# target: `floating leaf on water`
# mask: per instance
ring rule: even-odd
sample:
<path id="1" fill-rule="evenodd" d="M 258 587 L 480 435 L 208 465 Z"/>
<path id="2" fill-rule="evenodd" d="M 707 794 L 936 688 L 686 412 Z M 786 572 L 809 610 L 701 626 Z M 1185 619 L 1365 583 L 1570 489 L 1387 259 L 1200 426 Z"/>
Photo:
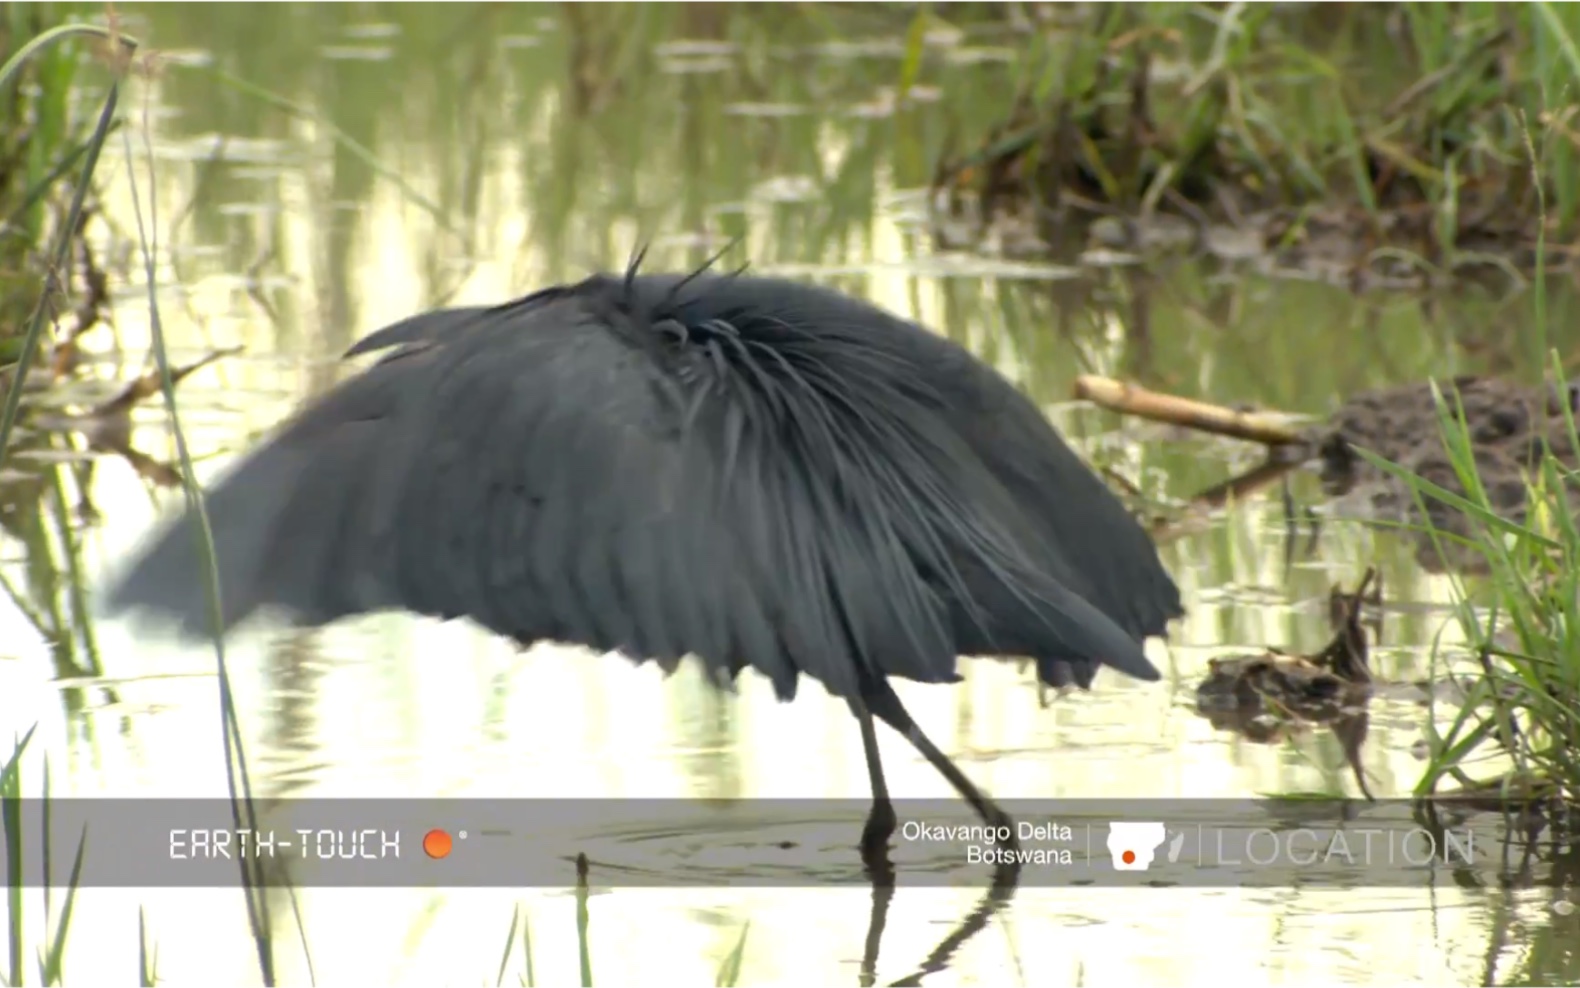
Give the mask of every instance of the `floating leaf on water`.
<path id="1" fill-rule="evenodd" d="M 727 71 L 733 67 L 732 59 L 717 57 L 708 57 L 693 59 L 669 59 L 661 62 L 659 68 L 662 73 L 673 75 L 696 75 L 717 73 Z"/>
<path id="2" fill-rule="evenodd" d="M 801 104 L 754 102 L 731 103 L 724 108 L 724 112 L 729 115 L 771 118 L 801 116 L 812 112 L 808 106 Z"/>
<path id="3" fill-rule="evenodd" d="M 384 61 L 393 57 L 393 48 L 369 46 L 324 46 L 319 49 L 320 56 L 328 60 L 343 61 Z"/>
<path id="4" fill-rule="evenodd" d="M 1211 226 L 1205 230 L 1203 236 L 1203 247 L 1209 254 L 1227 260 L 1248 260 L 1263 256 L 1268 252 L 1262 230 L 1245 227 Z"/>
<path id="5" fill-rule="evenodd" d="M 881 119 L 893 116 L 900 105 L 912 105 L 936 102 L 941 98 L 941 90 L 936 87 L 913 85 L 906 89 L 903 101 L 899 98 L 898 92 L 892 87 L 882 87 L 873 100 L 852 106 L 843 111 L 844 116 L 861 119 Z"/>
<path id="6" fill-rule="evenodd" d="M 786 176 L 765 180 L 752 189 L 752 198 L 769 202 L 798 202 L 809 201 L 817 198 L 819 191 L 818 183 L 814 179 L 804 176 Z"/>
<path id="7" fill-rule="evenodd" d="M 1018 58 L 1018 53 L 1012 49 L 1004 48 L 973 47 L 971 48 L 961 48 L 948 52 L 943 56 L 946 63 L 957 66 L 966 66 L 996 63 L 1013 63 Z"/>
<path id="8" fill-rule="evenodd" d="M 255 180 L 269 182 L 279 182 L 294 174 L 294 170 L 282 164 L 260 164 L 234 167 L 228 171 L 228 175 L 233 178 Z"/>
<path id="9" fill-rule="evenodd" d="M 659 58 L 712 57 L 730 56 L 738 52 L 739 46 L 730 42 L 700 39 L 693 40 L 679 40 L 657 44 L 653 48 L 653 53 Z"/>
<path id="10" fill-rule="evenodd" d="M 927 28 L 923 38 L 923 43 L 929 47 L 938 48 L 953 48 L 959 46 L 965 39 L 966 33 L 963 29 L 945 24 L 935 24 Z"/>
<path id="11" fill-rule="evenodd" d="M 880 99 L 872 102 L 854 105 L 846 109 L 843 115 L 857 119 L 885 119 L 893 116 L 896 108 L 893 99 L 886 100 Z"/>
<path id="12" fill-rule="evenodd" d="M 220 244 L 188 244 L 190 245 L 173 246 L 165 248 L 173 257 L 195 259 L 213 259 L 224 258 L 228 251 L 227 246 Z"/>
<path id="13" fill-rule="evenodd" d="M 369 40 L 395 38 L 401 35 L 402 29 L 399 24 L 387 22 L 372 22 L 364 24 L 346 26 L 342 32 L 345 37 L 360 40 Z"/>
<path id="14" fill-rule="evenodd" d="M 160 49 L 159 54 L 160 63 L 177 66 L 198 68 L 213 65 L 214 59 L 212 52 L 200 49 L 182 50 Z"/>
<path id="15" fill-rule="evenodd" d="M 807 51 L 812 54 L 833 59 L 881 58 L 903 58 L 906 53 L 906 47 L 903 41 L 898 39 L 885 40 L 853 41 L 835 41 L 809 46 Z"/>
<path id="16" fill-rule="evenodd" d="M 213 208 L 217 214 L 227 216 L 269 216 L 281 211 L 282 207 L 279 203 L 263 201 L 239 201 L 218 204 Z"/>
<path id="17" fill-rule="evenodd" d="M 1099 268 L 1130 266 L 1142 263 L 1141 255 L 1102 248 L 1098 248 L 1081 253 L 1078 261 L 1084 266 Z"/>

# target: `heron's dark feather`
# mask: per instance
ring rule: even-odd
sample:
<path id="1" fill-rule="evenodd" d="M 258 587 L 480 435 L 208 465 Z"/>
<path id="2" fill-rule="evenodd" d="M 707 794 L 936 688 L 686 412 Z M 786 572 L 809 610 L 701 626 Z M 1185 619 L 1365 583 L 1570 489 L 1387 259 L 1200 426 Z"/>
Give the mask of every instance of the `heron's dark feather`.
<path id="1" fill-rule="evenodd" d="M 544 290 L 507 305 L 444 310 L 408 319 L 359 341 L 350 354 L 399 348 L 307 409 L 214 487 L 207 502 L 220 559 L 227 628 L 261 608 L 278 608 L 303 625 L 391 607 L 476 622 L 521 642 L 555 639 L 673 666 L 690 652 L 725 679 L 750 665 L 769 677 L 782 698 L 792 697 L 802 672 L 844 697 L 875 676 L 954 681 L 958 653 L 1035 655 L 1044 679 L 1088 683 L 1099 662 L 1155 680 L 1138 643 L 1180 612 L 1178 594 L 1144 532 L 1025 397 L 955 344 L 866 304 L 819 288 L 736 275 L 639 276 L 633 271 Z M 112 590 L 111 608 L 145 607 L 174 614 L 189 635 L 204 632 L 203 583 L 191 533 L 169 527 Z"/>

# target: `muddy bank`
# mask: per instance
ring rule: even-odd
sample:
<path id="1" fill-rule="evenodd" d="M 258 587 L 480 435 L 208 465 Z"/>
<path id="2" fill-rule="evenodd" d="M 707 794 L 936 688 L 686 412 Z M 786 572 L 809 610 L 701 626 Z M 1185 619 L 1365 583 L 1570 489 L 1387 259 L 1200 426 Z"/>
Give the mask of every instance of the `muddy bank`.
<path id="1" fill-rule="evenodd" d="M 1463 511 L 1439 499 L 1424 496 L 1425 517 L 1412 489 L 1355 453 L 1360 446 L 1461 497 L 1473 500 L 1449 457 L 1430 383 L 1363 392 L 1351 397 L 1323 425 L 1306 433 L 1323 486 L 1341 515 L 1414 525 L 1429 521 L 1433 528 L 1464 539 L 1476 538 L 1475 521 Z M 1452 408 L 1457 394 L 1464 416 L 1480 484 L 1492 509 L 1503 518 L 1522 525 L 1528 517 L 1530 494 L 1528 481 L 1537 475 L 1545 448 L 1570 470 L 1580 464 L 1566 418 L 1580 408 L 1580 386 L 1569 384 L 1537 388 L 1504 379 L 1464 376 L 1441 385 L 1442 395 Z M 1441 540 L 1442 554 L 1426 532 L 1415 533 L 1418 560 L 1428 569 L 1480 568 L 1486 562 L 1479 552 L 1448 539 Z M 1580 499 L 1571 485 L 1566 485 L 1570 512 L 1580 511 Z"/>
<path id="2" fill-rule="evenodd" d="M 1134 213 L 1092 206 L 1073 215 L 1046 212 L 1033 201 L 993 202 L 972 191 L 945 188 L 932 190 L 931 231 L 939 247 L 1019 258 L 1052 257 L 1090 269 L 1144 265 L 1175 256 L 1205 257 L 1247 273 L 1300 281 L 1318 281 L 1358 292 L 1439 289 L 1470 282 L 1495 285 L 1519 284 L 1537 268 L 1536 219 L 1505 230 L 1467 232 L 1452 255 L 1446 255 L 1434 238 L 1429 209 L 1421 207 L 1375 215 L 1334 202 L 1312 207 L 1279 207 L 1250 211 L 1190 208 L 1182 212 Z M 1566 270 L 1568 254 L 1548 244 L 1546 266 L 1550 274 Z"/>

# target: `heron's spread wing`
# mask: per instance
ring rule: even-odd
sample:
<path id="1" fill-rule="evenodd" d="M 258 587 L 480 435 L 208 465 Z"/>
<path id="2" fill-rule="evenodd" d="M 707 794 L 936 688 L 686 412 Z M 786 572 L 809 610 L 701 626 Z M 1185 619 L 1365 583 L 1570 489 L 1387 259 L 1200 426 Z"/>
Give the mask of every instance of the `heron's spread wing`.
<path id="1" fill-rule="evenodd" d="M 942 380 L 950 381 L 956 425 L 1005 489 L 1032 529 L 1024 533 L 1027 548 L 1055 579 L 1077 591 L 1137 639 L 1164 633 L 1170 620 L 1184 615 L 1178 588 L 1159 560 L 1156 547 L 1142 526 L 1056 431 L 1032 401 L 954 345 L 938 339 L 930 365 Z"/>
<path id="2" fill-rule="evenodd" d="M 930 682 L 955 679 L 958 621 L 988 612 L 1041 623 L 1061 649 L 1152 679 L 1157 675 L 1125 632 L 1081 598 L 1013 557 L 970 492 L 991 498 L 995 482 L 953 430 L 915 405 L 884 406 L 881 379 L 819 387 L 826 365 L 789 366 L 781 352 L 746 354 L 732 326 L 708 346 L 655 347 L 666 332 L 588 295 L 552 291 L 500 309 L 438 312 L 383 330 L 359 349 L 403 348 L 318 402 L 217 485 L 207 500 L 219 560 L 227 627 L 268 606 L 310 625 L 387 607 L 473 620 L 520 641 L 561 640 L 671 665 L 690 652 L 719 675 L 754 666 L 787 698 L 804 671 L 841 696 L 855 693 L 862 675 L 901 675 Z M 168 530 L 114 589 L 110 605 L 172 612 L 190 635 L 204 630 L 203 591 L 193 537 L 180 527 Z M 881 396 L 866 401 L 858 384 Z"/>
<path id="3" fill-rule="evenodd" d="M 1137 642 L 1165 633 L 1169 622 L 1184 613 L 1178 587 L 1163 566 L 1150 536 L 1117 498 L 1053 428 L 1040 410 L 1025 396 L 953 343 L 936 338 L 915 340 L 931 356 L 919 359 L 949 391 L 955 424 L 1012 501 L 1020 547 L 1054 583 L 1072 589 Z M 1129 671 L 1123 663 L 1068 647 L 1068 642 L 1050 641 L 1040 624 L 1010 617 L 997 638 L 1011 650 L 1037 656 L 1040 678 L 1049 685 L 1089 687 L 1099 664 L 1114 664 Z M 962 651 L 984 647 L 972 625 L 962 624 Z"/>

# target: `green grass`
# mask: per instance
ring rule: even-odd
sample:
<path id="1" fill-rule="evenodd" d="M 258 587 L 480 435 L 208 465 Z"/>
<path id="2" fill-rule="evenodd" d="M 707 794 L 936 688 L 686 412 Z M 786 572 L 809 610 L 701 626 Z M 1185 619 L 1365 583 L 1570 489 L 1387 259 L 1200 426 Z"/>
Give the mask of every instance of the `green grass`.
<path id="1" fill-rule="evenodd" d="M 1511 248 L 1528 264 L 1541 198 L 1555 234 L 1568 237 L 1580 228 L 1580 9 L 1568 4 L 1361 4 L 1279 7 L 1261 4 L 1144 3 L 1055 11 L 1049 24 L 1005 40 L 1017 53 L 1008 71 L 1006 105 L 988 133 L 962 133 L 938 170 L 943 184 L 1053 206 L 1077 196 L 1090 204 L 1082 210 L 1147 216 L 1159 209 L 1194 219 L 1230 220 L 1261 209 L 1280 213 L 1267 232 L 1287 246 L 1307 238 L 1314 210 L 1327 214 L 1377 260 L 1388 254 L 1439 274 Z M 1538 172 L 1530 171 L 1524 149 L 1538 139 Z"/>
<path id="2" fill-rule="evenodd" d="M 36 276 L 37 296 L 26 319 L 0 319 L 0 325 L 25 325 L 19 341 L 7 347 L 6 356 L 13 361 L 0 417 L 0 466 L 6 462 L 28 372 L 43 335 L 43 327 L 57 286 L 49 273 L 65 271 L 100 154 L 114 121 L 120 86 L 112 84 L 91 134 L 75 145 L 64 103 L 75 77 L 74 51 L 63 43 L 83 36 L 101 38 L 118 48 L 122 41 L 102 28 L 66 24 L 42 32 L 14 50 L 0 70 L 0 104 L 5 108 L 0 128 L 0 155 L 8 164 L 0 194 L 7 225 L 0 242 L 0 272 L 13 280 L 2 293 L 7 314 L 15 315 L 17 301 L 30 295 L 16 287 L 30 269 L 33 246 L 46 239 L 45 206 L 56 182 L 74 169 L 79 169 L 62 222 L 52 231 L 54 243 Z M 24 832 L 21 762 L 37 726 L 20 739 L 0 770 L 0 821 L 8 870 L 5 984 L 22 985 L 27 981 L 25 905 L 22 885 L 28 845 Z M 42 868 L 43 946 L 39 948 L 35 969 L 41 984 L 54 985 L 63 983 L 66 944 L 88 844 L 86 831 L 78 842 L 68 883 L 55 911 L 49 768 L 45 759 L 42 786 L 42 824 L 37 855 Z M 15 5 L 7 5 L 4 31 L 11 39 L 24 30 L 26 18 Z M 66 552 L 69 566 L 78 560 L 68 538 Z M 64 505 L 56 473 L 55 504 Z M 23 95 L 24 83 L 31 83 L 33 95 Z M 61 628 L 61 614 L 55 613 L 54 625 Z M 20 596 L 8 585 L 6 590 L 15 600 Z"/>
<path id="3" fill-rule="evenodd" d="M 1363 449 L 1360 455 L 1408 486 L 1424 518 L 1428 499 L 1461 511 L 1470 522 L 1468 540 L 1423 526 L 1439 556 L 1447 559 L 1446 542 L 1451 539 L 1486 561 L 1488 574 L 1481 587 L 1469 588 L 1461 577 L 1454 576 L 1455 617 L 1479 664 L 1464 702 L 1458 706 L 1446 731 L 1437 730 L 1435 701 L 1427 719 L 1430 759 L 1416 790 L 1417 797 L 1435 793 L 1446 779 L 1471 792 L 1495 791 L 1513 801 L 1555 797 L 1570 805 L 1580 802 L 1580 534 L 1573 497 L 1580 484 L 1580 473 L 1558 458 L 1544 439 L 1542 454 L 1527 478 L 1527 509 L 1521 520 L 1507 519 L 1489 499 L 1479 473 L 1469 424 L 1456 396 L 1445 395 L 1434 383 L 1434 395 L 1446 452 L 1466 496 L 1457 495 Z M 1533 298 L 1540 347 L 1546 346 L 1545 232 L 1536 243 L 1537 267 Z M 1580 449 L 1573 410 L 1564 402 L 1564 419 L 1571 449 Z M 1551 356 L 1551 379 L 1561 386 L 1566 379 L 1556 350 Z M 1527 143 L 1528 165 L 1534 174 L 1542 167 L 1533 143 Z M 1545 217 L 1545 200 L 1538 191 L 1538 214 Z"/>
<path id="4" fill-rule="evenodd" d="M 65 220 L 55 235 L 55 246 L 49 257 L 48 264 L 12 368 L 11 380 L 19 385 L 26 380 L 41 338 L 54 287 L 50 272 L 66 271 L 74 234 L 80 223 L 85 199 L 91 186 L 98 159 L 106 140 L 119 96 L 119 84 L 112 84 L 98 121 L 82 155 L 81 174 L 75 186 Z M 102 29 L 68 24 L 50 29 L 16 51 L 0 69 L 0 91 L 21 83 L 20 76 L 34 57 L 50 57 L 50 64 L 57 64 L 51 47 L 55 42 L 81 35 L 105 37 L 108 33 Z M 0 466 L 4 466 L 6 453 L 21 404 L 24 387 L 14 386 L 7 389 L 0 417 Z M 69 92 L 70 79 L 58 73 L 46 82 L 51 87 L 64 82 Z M 43 191 L 29 190 L 23 204 L 42 198 Z M 64 99 L 64 91 L 55 99 Z"/>
<path id="5" fill-rule="evenodd" d="M 105 39 L 106 30 L 75 24 L 36 30 L 49 7 L 8 4 L 0 12 L 0 46 L 11 53 L 0 67 L 0 469 L 10 465 L 18 446 L 66 451 L 62 437 L 33 434 L 22 445 L 15 442 L 26 389 L 17 382 L 32 382 L 48 316 L 63 309 L 64 286 L 72 272 L 73 248 L 81 244 L 82 218 L 89 213 L 93 177 L 99 154 L 114 124 L 116 93 L 113 89 L 92 127 L 70 109 L 68 95 L 78 81 L 80 41 Z M 13 511 L 4 528 L 22 543 L 26 560 L 27 592 L 0 577 L 0 588 L 51 645 L 60 675 L 100 675 L 93 634 L 80 620 L 87 607 L 74 573 L 80 565 L 80 544 L 64 515 L 68 510 L 59 470 L 37 472 L 26 481 L 10 481 Z"/>
<path id="6" fill-rule="evenodd" d="M 103 139 L 94 142 L 70 112 L 67 99 L 79 70 L 71 45 L 58 45 L 62 29 L 43 30 L 48 5 L 7 4 L 0 11 L 0 50 L 9 53 L 0 74 L 0 367 L 16 360 L 22 328 L 29 326 L 30 312 L 45 261 L 36 251 L 50 233 L 54 193 L 65 177 L 83 172 L 83 158 L 95 154 Z M 77 34 L 75 26 L 64 30 Z"/>
<path id="7" fill-rule="evenodd" d="M 1503 517 L 1489 501 L 1477 471 L 1462 410 L 1441 391 L 1437 394 L 1448 453 L 1468 496 L 1461 497 L 1362 451 L 1363 455 L 1410 487 L 1422 508 L 1432 499 L 1462 511 L 1470 520 L 1472 537 L 1467 540 L 1425 528 L 1437 551 L 1446 555 L 1446 543 L 1452 539 L 1485 558 L 1489 573 L 1476 588 L 1455 577 L 1455 619 L 1478 660 L 1479 671 L 1471 675 L 1467 696 L 1445 731 L 1439 732 L 1433 717 L 1427 721 L 1431 758 L 1417 789 L 1418 796 L 1437 792 L 1445 777 L 1467 790 L 1497 789 L 1517 798 L 1555 795 L 1571 801 L 1580 798 L 1580 623 L 1580 533 L 1564 492 L 1580 478 L 1547 452 L 1532 480 L 1527 518 L 1518 522 Z M 1501 765 L 1494 776 L 1475 775 L 1474 764 L 1489 760 Z"/>
<path id="8" fill-rule="evenodd" d="M 1447 453 L 1467 496 L 1448 491 L 1362 449 L 1361 455 L 1410 488 L 1423 513 L 1428 501 L 1437 501 L 1463 513 L 1470 521 L 1468 540 L 1423 526 L 1436 551 L 1447 559 L 1450 540 L 1486 559 L 1488 574 L 1473 586 L 1453 574 L 1455 618 L 1480 667 L 1470 675 L 1465 702 L 1457 705 L 1449 726 L 1439 732 L 1433 706 L 1426 725 L 1431 757 L 1416 790 L 1418 797 L 1438 792 L 1445 778 L 1470 791 L 1496 790 L 1516 799 L 1556 796 L 1567 801 L 1580 800 L 1580 539 L 1570 495 L 1580 476 L 1547 450 L 1530 479 L 1528 512 L 1522 521 L 1509 520 L 1491 503 L 1477 471 L 1468 425 L 1455 399 L 1438 391 L 1436 395 Z M 1495 765 L 1490 774 L 1477 774 L 1478 763 Z"/>
<path id="9" fill-rule="evenodd" d="M 5 984 L 18 986 L 26 983 L 26 964 L 24 958 L 26 939 L 25 923 L 26 909 L 22 893 L 25 841 L 22 808 L 21 760 L 36 730 L 36 725 L 14 744 L 12 755 L 0 766 L 0 819 L 8 873 L 13 876 L 8 888 L 7 958 Z M 56 915 L 53 890 L 50 884 L 52 878 L 51 813 L 48 764 L 45 760 L 41 799 L 42 821 L 38 851 L 42 872 L 42 909 L 44 945 L 39 949 L 36 960 L 39 982 L 45 985 L 63 984 L 65 948 L 87 850 L 86 827 L 78 843 L 70 875 Z"/>
<path id="10" fill-rule="evenodd" d="M 134 68 L 139 42 L 111 29 L 70 23 L 45 30 L 15 51 L 0 70 L 0 91 L 17 82 L 34 61 L 55 66 L 62 43 L 84 36 L 104 40 L 118 56 L 109 62 L 113 74 L 96 127 L 88 141 L 65 220 L 54 234 L 55 244 L 12 369 L 14 382 L 24 382 L 40 344 L 55 282 L 48 272 L 64 271 L 101 152 L 116 117 L 123 75 Z M 176 407 L 171 372 L 156 300 L 157 284 L 148 228 L 157 226 L 156 204 L 149 199 L 150 223 L 145 228 L 135 174 L 130 184 L 147 278 L 155 358 L 161 373 L 163 392 L 181 458 L 181 480 L 198 527 L 209 582 L 213 638 L 220 683 L 220 706 L 231 801 L 236 827 L 251 826 L 254 810 L 225 659 L 212 540 L 202 508 L 202 494 L 192 470 Z M 12 878 L 9 888 L 10 923 L 9 984 L 22 985 L 24 976 L 21 959 L 22 889 L 22 835 L 20 811 L 20 758 L 23 746 L 19 745 L 5 775 L 6 845 Z M 255 862 L 241 866 L 260 971 L 265 984 L 275 984 L 272 929 Z M 67 928 L 86 845 L 84 834 L 63 908 L 61 923 L 39 962 L 39 975 L 46 984 L 60 982 Z M 24 389 L 18 386 L 8 389 L 0 416 L 0 467 L 5 464 Z M 47 764 L 42 849 L 46 879 L 49 871 Z M 72 80 L 56 77 L 50 83 L 65 83 L 66 89 L 50 90 L 52 99 L 63 100 Z M 127 168 L 133 167 L 129 132 L 120 130 L 127 145 Z M 51 892 L 45 888 L 46 915 Z"/>

